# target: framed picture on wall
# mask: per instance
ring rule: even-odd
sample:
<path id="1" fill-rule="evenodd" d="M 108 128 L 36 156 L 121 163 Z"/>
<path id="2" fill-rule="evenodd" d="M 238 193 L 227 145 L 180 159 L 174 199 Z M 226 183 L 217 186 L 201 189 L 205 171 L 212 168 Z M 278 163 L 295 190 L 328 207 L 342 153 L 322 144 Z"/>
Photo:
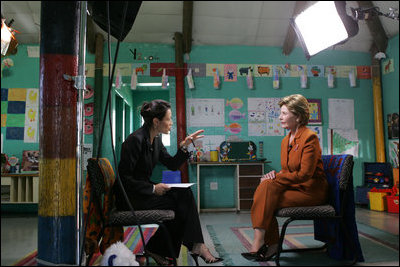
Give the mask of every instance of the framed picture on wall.
<path id="1" fill-rule="evenodd" d="M 321 104 L 321 99 L 307 99 L 309 103 L 310 116 L 308 125 L 321 125 L 322 123 Z"/>

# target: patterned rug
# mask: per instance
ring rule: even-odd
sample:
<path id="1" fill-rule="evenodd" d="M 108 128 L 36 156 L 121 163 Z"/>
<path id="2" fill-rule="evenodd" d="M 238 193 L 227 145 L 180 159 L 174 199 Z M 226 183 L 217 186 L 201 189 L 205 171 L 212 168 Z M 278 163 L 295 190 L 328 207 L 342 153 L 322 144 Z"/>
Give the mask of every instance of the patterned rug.
<path id="1" fill-rule="evenodd" d="M 263 262 L 254 262 L 244 259 L 241 255 L 242 252 L 247 252 L 250 248 L 253 237 L 253 229 L 248 225 L 237 225 L 215 224 L 206 226 L 211 238 L 220 257 L 224 258 L 223 264 L 226 266 L 264 266 L 275 265 L 275 261 Z M 399 262 L 399 236 L 390 234 L 380 230 L 358 223 L 359 238 L 365 261 L 357 264 L 363 265 L 374 264 L 393 265 L 393 262 Z M 313 225 L 311 221 L 299 221 L 289 224 L 285 237 L 284 248 L 320 247 L 324 243 L 314 240 Z M 282 265 L 299 265 L 308 266 L 325 264 L 323 265 L 340 266 L 344 263 L 327 256 L 326 252 L 320 251 L 297 253 L 282 253 L 280 261 Z"/>
<path id="2" fill-rule="evenodd" d="M 135 254 L 142 254 L 143 250 L 140 234 L 136 227 L 125 227 L 124 238 L 124 244 Z M 194 265 L 193 259 L 191 257 L 188 253 L 187 247 L 181 246 L 180 256 L 177 260 L 177 264 L 180 266 L 190 266 Z M 37 264 L 36 258 L 37 254 L 37 249 L 29 254 L 19 261 L 13 264 L 13 266 L 36 266 Z M 144 237 L 147 242 L 150 238 L 155 232 L 157 228 L 142 228 Z M 90 262 L 89 266 L 100 266 L 102 255 L 99 253 L 93 255 L 93 257 Z M 149 264 L 154 266 L 158 265 L 150 258 Z M 142 256 L 140 260 L 141 265 L 145 265 L 145 260 Z"/>

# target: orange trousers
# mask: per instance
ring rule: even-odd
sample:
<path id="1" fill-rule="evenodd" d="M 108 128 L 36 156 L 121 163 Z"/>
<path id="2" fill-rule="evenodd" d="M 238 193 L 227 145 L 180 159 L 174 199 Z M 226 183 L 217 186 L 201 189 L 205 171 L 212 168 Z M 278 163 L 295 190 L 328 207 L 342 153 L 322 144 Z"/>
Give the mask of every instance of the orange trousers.
<path id="1" fill-rule="evenodd" d="M 275 179 L 268 179 L 270 180 L 265 180 L 259 184 L 254 194 L 253 203 L 251 210 L 252 228 L 260 228 L 265 230 L 265 234 L 264 241 L 266 245 L 271 245 L 279 243 L 279 229 L 277 220 L 273 213 L 279 208 L 287 207 L 320 205 L 326 202 L 326 191 L 322 190 L 310 192 L 306 192 L 301 190 L 293 189 L 286 185 L 281 184 Z"/>

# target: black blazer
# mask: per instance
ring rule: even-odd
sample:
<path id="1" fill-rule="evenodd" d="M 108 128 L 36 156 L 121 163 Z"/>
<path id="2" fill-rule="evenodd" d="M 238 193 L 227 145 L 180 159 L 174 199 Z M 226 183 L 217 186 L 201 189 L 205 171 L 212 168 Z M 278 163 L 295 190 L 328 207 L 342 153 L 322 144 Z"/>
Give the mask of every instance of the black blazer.
<path id="1" fill-rule="evenodd" d="M 150 142 L 150 135 L 149 130 L 146 126 L 142 126 L 141 128 L 129 135 L 122 145 L 121 150 L 121 158 L 118 166 L 119 172 L 119 176 L 126 192 L 133 203 L 131 204 L 135 207 L 135 202 L 140 202 L 144 201 L 153 195 L 153 186 L 155 183 L 150 180 L 154 168 L 158 161 L 171 170 L 176 170 L 189 158 L 189 153 L 183 152 L 180 148 L 173 157 L 168 153 L 161 140 L 161 135 L 154 139 L 153 146 Z M 124 198 L 117 181 L 116 182 L 114 188 L 116 195 L 117 207 L 126 206 Z"/>

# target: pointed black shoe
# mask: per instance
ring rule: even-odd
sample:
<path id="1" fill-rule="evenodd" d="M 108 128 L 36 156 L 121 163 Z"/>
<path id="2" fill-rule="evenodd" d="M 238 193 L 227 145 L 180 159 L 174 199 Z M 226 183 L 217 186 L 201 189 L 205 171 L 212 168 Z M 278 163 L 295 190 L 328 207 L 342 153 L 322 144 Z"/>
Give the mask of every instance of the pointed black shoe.
<path id="1" fill-rule="evenodd" d="M 264 243 L 257 252 L 247 252 L 241 253 L 242 256 L 248 260 L 255 261 L 253 260 L 257 261 L 264 258 L 264 256 L 266 253 L 268 249 L 268 248 Z"/>

